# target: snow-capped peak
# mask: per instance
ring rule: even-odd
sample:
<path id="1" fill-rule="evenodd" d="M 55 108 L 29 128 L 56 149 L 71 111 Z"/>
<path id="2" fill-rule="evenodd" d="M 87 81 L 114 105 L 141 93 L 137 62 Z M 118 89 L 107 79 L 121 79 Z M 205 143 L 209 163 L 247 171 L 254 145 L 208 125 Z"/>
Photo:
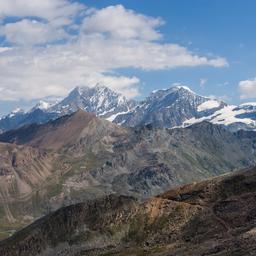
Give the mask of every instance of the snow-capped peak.
<path id="1" fill-rule="evenodd" d="M 50 99 L 43 100 L 39 100 L 37 104 L 27 112 L 30 113 L 34 111 L 35 110 L 39 110 L 37 109 L 44 111 L 48 111 L 48 110 L 59 102 L 59 99 L 55 98 L 48 98 Z"/>
<path id="2" fill-rule="evenodd" d="M 128 100 L 122 95 L 101 84 L 97 84 L 94 86 L 79 86 L 72 90 L 67 97 L 57 103 L 47 99 L 40 100 L 36 106 L 29 111 L 24 113 L 24 119 L 19 113 L 24 112 L 20 109 L 16 109 L 4 119 L 10 118 L 11 122 L 8 120 L 1 120 L 0 125 L 0 129 L 4 130 L 16 128 L 17 124 L 22 125 L 31 122 L 37 122 L 41 123 L 64 115 L 73 113 L 79 109 L 82 109 L 88 112 L 92 112 L 101 117 L 113 122 L 127 126 L 138 126 L 150 123 L 160 128 L 182 127 L 203 121 L 207 121 L 229 127 L 234 130 L 241 129 L 255 129 L 256 125 L 256 102 L 244 103 L 238 106 L 231 106 L 217 99 L 212 98 L 199 95 L 192 91 L 189 87 L 179 84 L 173 86 L 166 89 L 161 89 L 153 91 L 146 99 L 138 103 Z M 38 109 L 42 110 L 42 115 L 33 112 Z"/>
<path id="3" fill-rule="evenodd" d="M 20 114 L 24 113 L 24 110 L 20 108 L 15 108 L 17 109 L 12 110 L 10 114 L 7 115 L 7 117 L 11 118 L 18 114 Z"/>
<path id="4" fill-rule="evenodd" d="M 177 90 L 181 90 L 181 89 L 191 92 L 189 93 L 197 94 L 195 92 L 191 90 L 188 86 L 182 85 L 176 85 L 172 87 L 175 91 L 175 88 Z"/>
<path id="5" fill-rule="evenodd" d="M 69 114 L 75 112 L 79 108 L 84 110 L 88 112 L 92 112 L 99 116 L 107 118 L 115 114 L 127 111 L 135 104 L 133 102 L 128 100 L 122 95 L 101 84 L 97 84 L 94 86 L 78 86 L 65 98 L 55 106 L 48 111 L 55 112 L 62 114 Z"/>
<path id="6" fill-rule="evenodd" d="M 45 110 L 49 108 L 51 105 L 52 107 L 52 104 L 48 102 L 41 100 L 36 104 L 35 108 L 42 109 L 40 110 Z"/>
<path id="7" fill-rule="evenodd" d="M 15 109 L 10 113 L 14 114 L 24 112 L 24 110 L 20 108 L 17 108 Z"/>

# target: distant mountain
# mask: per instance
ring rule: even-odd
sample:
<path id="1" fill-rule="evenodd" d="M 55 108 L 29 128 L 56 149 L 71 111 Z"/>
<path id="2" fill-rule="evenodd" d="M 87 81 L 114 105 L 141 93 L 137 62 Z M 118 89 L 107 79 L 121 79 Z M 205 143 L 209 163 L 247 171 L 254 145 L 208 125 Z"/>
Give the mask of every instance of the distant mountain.
<path id="1" fill-rule="evenodd" d="M 175 188 L 141 203 L 132 197 L 113 195 L 99 199 L 81 203 L 62 208 L 36 221 L 32 224 L 4 241 L 0 242 L 0 256 L 50 256 L 54 255 L 63 256 L 90 255 L 114 255 L 118 256 L 139 255 L 164 256 L 170 255 L 180 256 L 189 255 L 198 256 L 237 255 L 242 256 L 255 255 L 256 248 L 255 225 L 256 169 L 254 169 L 239 172 L 232 175 L 225 175 L 212 179 Z"/>
<path id="2" fill-rule="evenodd" d="M 89 112 L 95 113 L 97 116 L 109 119 L 111 122 L 115 117 L 116 115 L 128 111 L 135 106 L 136 102 L 128 100 L 120 94 L 115 92 L 107 87 L 101 85 L 97 85 L 94 87 L 77 87 L 72 91 L 70 93 L 67 97 L 60 102 L 54 106 L 48 109 L 48 112 L 58 113 L 59 115 L 70 114 L 80 109 Z"/>
<path id="3" fill-rule="evenodd" d="M 227 105 L 223 102 L 198 95 L 191 90 L 185 86 L 176 86 L 171 88 L 154 91 L 143 101 L 138 104 L 134 109 L 129 112 L 125 114 L 120 114 L 115 118 L 114 122 L 127 126 L 131 126 L 133 127 L 147 124 L 151 124 L 156 127 L 166 128 L 170 128 L 182 125 L 184 121 L 185 121 L 191 118 L 199 118 L 203 116 L 208 116 L 212 114 L 216 111 L 222 108 Z"/>
<path id="4" fill-rule="evenodd" d="M 52 105 L 56 104 L 56 101 L 43 101 L 41 100 L 32 108 L 28 111 L 25 111 L 21 109 L 16 109 L 9 114 L 0 118 L 0 131 L 4 132 L 5 131 L 9 130 L 16 129 L 24 125 L 35 123 L 39 124 L 49 122 L 47 121 L 52 120 L 58 118 L 58 114 L 53 112 L 49 112 L 47 111 Z"/>
<path id="5" fill-rule="evenodd" d="M 79 109 L 96 114 L 96 116 L 101 117 L 123 126 L 132 127 L 136 127 L 149 124 L 159 128 L 164 128 L 185 127 L 198 122 L 206 121 L 221 125 L 233 131 L 241 129 L 248 130 L 256 130 L 256 103 L 248 103 L 237 106 L 229 105 L 222 101 L 197 94 L 185 86 L 176 86 L 165 89 L 154 91 L 143 101 L 137 102 L 130 100 L 106 87 L 101 85 L 97 85 L 94 87 L 76 87 L 67 97 L 55 104 L 45 101 L 41 101 L 29 111 L 26 112 L 19 110 L 14 111 L 0 120 L 0 131 L 5 131 L 17 128 L 32 123 L 42 124 L 55 119 L 64 115 L 73 113 Z"/>
<path id="6" fill-rule="evenodd" d="M 39 103 L 30 110 L 26 112 L 19 109 L 14 111 L 8 115 L 1 118 L 0 121 L 0 131 L 5 131 L 18 128 L 22 126 L 34 123 L 41 124 L 58 118 L 65 115 L 73 113 L 79 109 L 96 114 L 97 116 L 105 118 L 111 121 L 115 119 L 115 116 L 121 113 L 127 112 L 136 105 L 136 102 L 132 100 L 128 100 L 120 94 L 115 92 L 107 87 L 101 85 L 97 85 L 94 87 L 77 87 L 73 90 L 70 93 L 67 97 L 55 104 L 51 101 L 39 101 Z"/>
<path id="7" fill-rule="evenodd" d="M 135 108 L 128 112 L 117 116 L 113 121 L 117 123 L 126 126 L 130 126 L 134 127 L 147 124 L 151 124 L 156 127 L 165 128 L 184 127 L 204 121 L 210 122 L 214 124 L 218 124 L 233 131 L 236 131 L 240 129 L 249 130 L 256 130 L 256 103 L 247 103 L 237 106 L 229 105 L 221 101 L 207 97 L 201 96 L 197 94 L 185 86 L 176 86 L 167 89 L 154 91 L 143 101 L 138 104 Z"/>

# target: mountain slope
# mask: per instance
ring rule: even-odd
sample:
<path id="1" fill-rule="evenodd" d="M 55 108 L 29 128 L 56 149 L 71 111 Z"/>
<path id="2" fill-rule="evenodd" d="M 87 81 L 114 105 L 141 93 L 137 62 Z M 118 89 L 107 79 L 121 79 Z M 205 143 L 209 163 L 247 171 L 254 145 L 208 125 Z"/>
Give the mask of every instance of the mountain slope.
<path id="1" fill-rule="evenodd" d="M 115 118 L 114 122 L 127 126 L 138 126 L 147 124 L 151 123 L 154 127 L 169 128 L 182 125 L 184 121 L 193 117 L 196 118 L 207 115 L 207 116 L 222 108 L 226 104 L 209 98 L 198 95 L 192 91 L 188 87 L 182 86 L 177 86 L 166 89 L 160 90 L 152 92 L 150 96 L 143 101 L 135 108 L 126 114 L 120 114 Z M 209 103 L 208 102 L 212 103 L 207 106 L 205 103 Z"/>
<path id="2" fill-rule="evenodd" d="M 135 105 L 135 101 L 130 101 L 120 94 L 113 91 L 107 87 L 101 85 L 97 85 L 94 87 L 77 87 L 73 90 L 70 93 L 67 97 L 57 104 L 49 109 L 48 112 L 55 112 L 61 115 L 67 114 L 71 114 L 79 109 L 82 109 L 88 112 L 94 113 L 98 116 L 106 118 L 110 118 L 115 115 L 119 113 L 126 112 Z"/>
<path id="3" fill-rule="evenodd" d="M 182 129 L 158 129 L 148 126 L 136 129 L 125 128 L 102 119 L 97 118 L 94 114 L 80 110 L 71 115 L 67 115 L 43 125 L 32 125 L 4 133 L 0 135 L 0 141 L 11 143 L 22 144 L 54 151 L 62 155 L 63 160 L 69 162 L 74 167 L 73 172 L 63 183 L 62 193 L 66 193 L 65 189 L 72 184 L 76 186 L 76 190 L 91 191 L 97 188 L 98 193 L 107 192 L 107 193 L 116 192 L 130 194 L 139 197 L 147 197 L 161 192 L 168 187 L 208 177 L 255 164 L 256 158 L 255 141 L 256 133 L 253 132 L 249 134 L 232 133 L 219 126 L 204 122 Z M 74 174 L 78 168 L 78 174 Z"/>
<path id="4" fill-rule="evenodd" d="M 34 219 L 47 213 L 52 209 L 56 209 L 65 203 L 69 204 L 76 200 L 80 200 L 80 193 L 83 194 L 83 185 L 80 189 L 81 191 L 77 195 L 71 196 L 76 189 L 77 182 L 70 183 L 66 188 L 66 183 L 70 177 L 77 178 L 88 169 L 79 168 L 86 164 L 86 168 L 92 170 L 105 164 L 106 159 L 110 158 L 112 145 L 117 139 L 121 139 L 123 135 L 126 136 L 126 130 L 108 121 L 96 118 L 94 114 L 82 111 L 78 111 L 70 116 L 66 116 L 43 125 L 31 125 L 17 130 L 17 136 L 14 140 L 17 144 L 12 144 L 2 143 L 3 149 L 0 153 L 1 162 L 0 167 L 1 172 L 0 179 L 1 190 L 0 213 L 0 238 L 10 231 L 20 227 Z M 24 149 L 22 154 L 18 154 L 20 149 Z M 9 136 L 16 131 L 8 132 Z M 19 163 L 16 168 L 16 158 Z M 84 188 L 90 187 L 90 183 Z M 102 187 L 102 194 L 105 189 Z M 10 151 L 10 155 L 5 154 Z M 8 150 L 12 147 L 12 151 Z M 62 193 L 62 188 L 65 193 Z"/>
<path id="5" fill-rule="evenodd" d="M 35 147 L 58 150 L 64 147 L 64 146 L 73 145 L 79 141 L 83 136 L 84 133 L 87 137 L 91 136 L 92 140 L 101 131 L 106 133 L 110 133 L 115 130 L 123 131 L 123 128 L 109 122 L 105 120 L 96 118 L 95 114 L 86 112 L 82 110 L 79 110 L 72 114 L 64 116 L 60 118 L 42 125 L 32 124 L 33 125 L 24 126 L 19 129 L 9 131 L 0 135 L 0 141 L 19 144 L 26 144 Z"/>
<path id="6" fill-rule="evenodd" d="M 71 115 L 67 115 L 43 125 L 32 125 L 4 133 L 0 135 L 0 141 L 4 142 L 29 145 L 34 147 L 54 150 L 73 157 L 81 157 L 81 161 L 84 156 L 90 154 L 99 157 L 108 164 L 103 168 L 89 170 L 84 175 L 85 180 L 99 179 L 101 183 L 112 184 L 118 191 L 120 186 L 121 191 L 138 191 L 139 195 L 142 190 L 154 191 L 154 185 L 139 184 L 147 173 L 156 173 L 150 178 L 155 179 L 155 187 L 159 181 L 159 189 L 158 193 L 162 191 L 164 186 L 169 186 L 191 181 L 192 177 L 203 178 L 218 174 L 222 171 L 236 169 L 255 164 L 255 141 L 256 133 L 252 133 L 249 138 L 241 138 L 238 134 L 229 132 L 219 126 L 204 122 L 182 129 L 159 129 L 148 126 L 136 129 L 125 128 L 102 119 L 97 118 L 94 114 L 80 110 Z M 137 190 L 134 187 L 137 182 L 139 187 Z"/>
<path id="7" fill-rule="evenodd" d="M 54 163 L 57 158 L 55 154 L 47 152 L 45 150 L 33 148 L 28 146 L 19 146 L 11 144 L 0 143 L 0 228 L 0 239 L 13 232 L 16 228 L 20 228 L 33 220 L 33 218 L 23 213 L 28 211 L 27 210 L 28 205 L 23 204 L 33 192 L 37 192 L 38 186 L 42 186 L 42 185 L 49 177 L 53 175 L 54 169 Z"/>
<path id="8" fill-rule="evenodd" d="M 5 241 L 0 242 L 0 253 L 4 256 L 37 256 L 42 255 L 46 256 L 57 255 L 61 256 L 92 255 L 115 255 L 119 256 L 138 255 L 164 256 L 169 255 L 179 256 L 184 255 L 200 256 L 207 255 L 254 255 L 256 249 L 255 220 L 256 172 L 255 168 L 250 170 L 240 172 L 233 175 L 227 175 L 197 183 L 189 184 L 169 191 L 159 196 L 140 203 L 133 198 L 121 196 L 112 196 L 63 208 L 37 221 Z"/>
<path id="9" fill-rule="evenodd" d="M 97 117 L 93 114 L 80 110 L 75 113 L 41 125 L 32 125 L 4 133 L 0 135 L 0 140 L 18 144 L 22 146 L 33 146 L 35 150 L 43 150 L 54 156 L 54 160 L 48 168 L 52 170 L 46 181 L 38 182 L 35 190 L 29 191 L 21 196 L 19 194 L 11 201 L 14 205 L 10 210 L 14 219 L 21 217 L 29 216 L 30 220 L 37 218 L 64 205 L 68 205 L 94 198 L 97 198 L 114 193 L 134 196 L 140 199 L 145 199 L 160 193 L 171 187 L 190 182 L 200 180 L 227 172 L 254 165 L 256 161 L 256 132 L 246 132 L 232 133 L 222 127 L 205 122 L 193 125 L 187 128 L 165 129 L 156 129 L 149 125 L 145 127 L 134 129 L 122 127 Z M 0 219 L 7 224 L 10 224 L 4 209 L 6 202 L 10 203 L 9 198 L 5 197 L 5 203 L 0 204 Z M 22 202 L 23 207 L 17 207 L 17 202 Z M 0 180 L 5 180 L 5 174 Z M 27 169 L 23 168 L 25 174 Z"/>

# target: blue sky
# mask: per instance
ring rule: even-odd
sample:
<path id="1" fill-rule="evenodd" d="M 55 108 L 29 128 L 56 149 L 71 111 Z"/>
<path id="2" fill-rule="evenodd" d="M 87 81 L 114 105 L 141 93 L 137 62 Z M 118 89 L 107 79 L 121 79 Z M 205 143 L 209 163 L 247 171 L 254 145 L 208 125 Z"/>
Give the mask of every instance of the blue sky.
<path id="1" fill-rule="evenodd" d="M 15 0 L 15 5 L 10 3 L 0 4 L 0 45 L 2 49 L 0 55 L 0 78 L 2 82 L 0 86 L 0 113 L 5 113 L 19 105 L 28 106 L 40 98 L 48 96 L 63 97 L 72 88 L 78 85 L 88 84 L 92 87 L 95 82 L 104 83 L 130 97 L 144 98 L 152 90 L 168 87 L 175 83 L 185 84 L 198 93 L 204 95 L 214 96 L 233 104 L 256 100 L 256 41 L 255 31 L 256 25 L 256 19 L 255 14 L 256 2 L 252 0 L 217 0 L 213 1 L 197 0 L 192 1 L 184 0 L 146 0 L 106 1 L 102 0 L 92 1 L 45 0 L 44 4 L 38 0 Z"/>
<path id="2" fill-rule="evenodd" d="M 182 0 L 166 0 L 154 1 L 142 0 L 138 1 L 134 0 L 121 1 L 121 2 L 126 7 L 154 17 L 162 17 L 166 23 L 161 27 L 161 31 L 164 35 L 164 40 L 186 46 L 191 50 L 199 53 L 220 55 L 226 58 L 229 63 L 229 67 L 220 69 L 208 67 L 183 68 L 151 72 L 136 72 L 136 70 L 127 71 L 127 73 L 135 73 L 139 75 L 146 84 L 143 88 L 143 92 L 147 93 L 151 90 L 162 86 L 167 87 L 172 83 L 178 82 L 187 84 L 197 92 L 206 95 L 214 95 L 226 98 L 230 103 L 239 104 L 241 100 L 238 90 L 238 85 L 241 80 L 253 79 L 256 75 L 256 19 L 255 15 L 256 3 L 254 0 L 217 0 L 213 1 L 197 0 L 192 1 Z M 101 8 L 110 4 L 114 5 L 120 3 L 120 1 L 84 1 L 91 6 L 97 2 L 97 7 Z M 200 79 L 207 80 L 204 86 L 200 86 Z M 241 101 L 247 101 L 246 98 Z"/>

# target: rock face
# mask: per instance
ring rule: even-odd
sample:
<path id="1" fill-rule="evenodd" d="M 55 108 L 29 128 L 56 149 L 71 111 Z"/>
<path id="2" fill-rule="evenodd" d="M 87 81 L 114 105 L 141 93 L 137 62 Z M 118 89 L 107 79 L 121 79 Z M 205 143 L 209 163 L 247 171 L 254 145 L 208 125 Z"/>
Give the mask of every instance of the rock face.
<path id="1" fill-rule="evenodd" d="M 21 184 L 30 184 L 29 180 L 33 178 L 33 173 L 37 173 L 43 179 L 38 179 L 34 186 L 29 186 L 29 190 L 17 193 L 10 199 L 4 192 L 2 196 L 4 201 L 0 205 L 0 220 L 8 226 L 8 231 L 24 225 L 19 223 L 10 223 L 8 216 L 12 215 L 15 220 L 21 217 L 31 220 L 64 206 L 115 193 L 145 199 L 163 192 L 171 187 L 190 182 L 200 180 L 242 168 L 254 165 L 256 157 L 256 133 L 252 131 L 241 131 L 237 133 L 233 133 L 217 125 L 205 122 L 193 125 L 187 128 L 167 129 L 158 129 L 149 125 L 144 127 L 136 128 L 126 128 L 97 117 L 93 114 L 79 110 L 73 114 L 65 116 L 45 124 L 39 125 L 35 124 L 1 134 L 0 141 L 13 144 L 3 144 L 15 149 L 21 147 L 30 148 L 37 152 L 45 152 L 49 158 L 43 159 L 36 155 L 29 160 L 28 164 L 22 166 L 22 175 L 17 175 L 9 187 L 15 189 L 17 178 Z M 6 182 L 6 175 L 4 171 L 0 178 L 0 182 Z M 50 172 L 42 168 L 46 162 Z M 6 203 L 13 204 L 9 209 L 5 209 Z"/>
<path id="2" fill-rule="evenodd" d="M 93 255 L 155 255 L 159 256 L 174 255 L 192 255 L 196 256 L 211 255 L 254 255 L 256 251 L 256 234 L 255 230 L 256 212 L 255 198 L 256 194 L 256 168 L 250 170 L 242 171 L 232 175 L 221 176 L 214 179 L 186 185 L 166 192 L 143 203 L 139 203 L 134 198 L 122 196 L 110 196 L 100 199 L 63 208 L 42 218 L 4 241 L 0 242 L 0 254 L 4 256 L 50 256 L 55 255 L 64 256 Z"/>

